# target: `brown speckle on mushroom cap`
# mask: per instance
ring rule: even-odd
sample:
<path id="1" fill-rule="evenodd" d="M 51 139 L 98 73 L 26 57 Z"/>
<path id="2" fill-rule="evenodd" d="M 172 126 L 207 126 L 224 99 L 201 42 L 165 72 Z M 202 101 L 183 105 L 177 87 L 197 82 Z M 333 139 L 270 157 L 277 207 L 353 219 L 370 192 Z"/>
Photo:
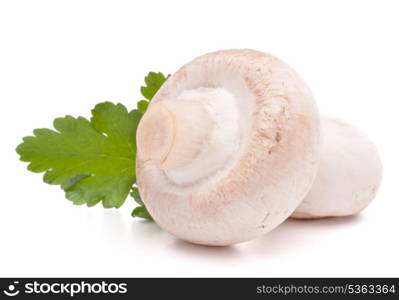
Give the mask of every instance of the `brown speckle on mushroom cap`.
<path id="1" fill-rule="evenodd" d="M 139 126 L 137 134 L 137 180 L 143 200 L 154 219 L 163 229 L 184 240 L 205 245 L 227 245 L 249 240 L 271 230 L 287 218 L 299 204 L 310 188 L 318 167 L 320 147 L 320 128 L 318 112 L 310 91 L 297 74 L 283 62 L 273 56 L 253 50 L 225 50 L 207 54 L 197 58 L 182 67 L 164 84 L 151 103 Z M 158 137 L 162 132 L 168 137 Z"/>

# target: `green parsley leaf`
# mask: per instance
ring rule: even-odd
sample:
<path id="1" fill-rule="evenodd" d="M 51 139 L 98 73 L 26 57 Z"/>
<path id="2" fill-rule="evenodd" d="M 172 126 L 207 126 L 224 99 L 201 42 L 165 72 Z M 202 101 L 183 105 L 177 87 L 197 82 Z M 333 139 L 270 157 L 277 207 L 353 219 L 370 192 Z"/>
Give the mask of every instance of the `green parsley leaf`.
<path id="1" fill-rule="evenodd" d="M 54 130 L 48 129 L 34 129 L 34 136 L 25 137 L 16 150 L 22 161 L 29 162 L 28 170 L 38 173 L 45 172 L 43 179 L 45 183 L 60 185 L 66 193 L 66 197 L 75 204 L 86 204 L 91 207 L 102 201 L 104 208 L 120 207 L 124 202 L 135 180 L 136 130 L 142 113 L 137 110 L 128 111 L 122 104 L 116 104 L 105 102 L 96 105 L 92 112 L 92 117 L 90 121 L 82 117 L 75 118 L 70 116 L 54 119 Z"/>
<path id="2" fill-rule="evenodd" d="M 152 100 L 152 99 L 159 89 L 170 76 L 170 74 L 165 77 L 161 72 L 156 73 L 154 72 L 149 72 L 149 73 L 145 78 L 145 82 L 146 86 L 142 86 L 141 89 L 141 93 L 144 97 L 150 101 Z"/>
<path id="3" fill-rule="evenodd" d="M 137 206 L 132 212 L 132 217 L 136 217 L 143 218 L 149 220 L 153 220 L 151 216 L 145 206 Z"/>
<path id="4" fill-rule="evenodd" d="M 148 107 L 149 103 L 150 102 L 146 100 L 142 100 L 137 103 L 137 107 L 140 112 L 144 114 L 146 111 Z"/>
<path id="5" fill-rule="evenodd" d="M 133 187 L 130 194 L 133 198 L 137 204 L 141 205 L 145 205 L 144 204 L 139 193 L 139 191 L 137 187 Z"/>
<path id="6" fill-rule="evenodd" d="M 149 220 L 153 220 L 147 209 L 144 204 L 141 198 L 139 191 L 137 187 L 133 187 L 131 192 L 130 194 L 133 198 L 137 204 L 141 205 L 140 206 L 135 208 L 132 213 L 131 215 L 134 217 L 144 218 Z"/>

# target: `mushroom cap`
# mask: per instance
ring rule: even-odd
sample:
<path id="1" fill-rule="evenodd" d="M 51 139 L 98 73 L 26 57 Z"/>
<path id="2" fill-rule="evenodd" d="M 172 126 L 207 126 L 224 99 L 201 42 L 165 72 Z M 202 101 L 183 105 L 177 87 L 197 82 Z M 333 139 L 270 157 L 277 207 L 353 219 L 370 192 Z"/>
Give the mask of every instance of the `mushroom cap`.
<path id="1" fill-rule="evenodd" d="M 318 111 L 311 93 L 307 86 L 289 66 L 274 56 L 253 50 L 223 50 L 201 56 L 186 64 L 170 77 L 154 97 L 139 125 L 137 133 L 137 182 L 142 198 L 152 217 L 163 229 L 183 240 L 203 245 L 228 245 L 249 240 L 273 229 L 287 218 L 300 203 L 310 188 L 318 169 L 320 150 L 320 124 Z"/>
<path id="2" fill-rule="evenodd" d="M 292 217 L 297 218 L 317 218 L 333 216 L 346 216 L 358 213 L 362 210 L 374 199 L 381 181 L 382 171 L 382 164 L 379 155 L 375 146 L 364 133 L 352 126 L 342 121 L 328 117 L 322 117 L 322 128 L 324 139 L 324 144 L 322 150 L 320 166 L 318 173 L 312 187 L 302 203 L 295 211 Z"/>

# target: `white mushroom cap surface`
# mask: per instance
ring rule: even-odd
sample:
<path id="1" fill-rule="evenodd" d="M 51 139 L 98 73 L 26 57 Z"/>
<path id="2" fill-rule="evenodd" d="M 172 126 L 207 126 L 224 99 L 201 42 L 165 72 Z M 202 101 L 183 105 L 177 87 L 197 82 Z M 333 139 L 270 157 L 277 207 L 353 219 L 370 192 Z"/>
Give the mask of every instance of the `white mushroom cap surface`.
<path id="1" fill-rule="evenodd" d="M 358 213 L 363 209 L 372 201 L 375 196 L 381 181 L 382 171 L 382 166 L 379 155 L 375 146 L 364 133 L 352 126 L 339 120 L 327 117 L 322 117 L 322 128 L 324 140 L 319 171 L 311 189 L 300 206 L 295 211 L 292 217 L 297 218 L 316 218 L 332 216 L 346 216 Z"/>
<path id="2" fill-rule="evenodd" d="M 137 133 L 137 181 L 143 201 L 154 219 L 163 229 L 186 241 L 207 245 L 228 245 L 249 240 L 271 230 L 292 214 L 310 188 L 318 168 L 320 149 L 320 123 L 317 108 L 311 93 L 305 84 L 291 68 L 273 56 L 252 50 L 224 50 L 198 57 L 181 68 L 163 85 L 153 99 L 141 121 Z"/>

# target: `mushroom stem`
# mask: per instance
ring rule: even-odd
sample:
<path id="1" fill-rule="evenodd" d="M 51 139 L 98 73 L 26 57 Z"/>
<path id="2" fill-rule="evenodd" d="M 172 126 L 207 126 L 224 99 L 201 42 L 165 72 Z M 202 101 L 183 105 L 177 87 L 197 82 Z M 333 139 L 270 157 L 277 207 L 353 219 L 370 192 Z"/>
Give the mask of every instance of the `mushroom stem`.
<path id="1" fill-rule="evenodd" d="M 164 162 L 173 144 L 175 128 L 174 114 L 171 113 L 165 106 L 160 103 L 156 104 L 151 106 L 151 107 L 142 119 L 140 124 L 145 124 L 140 127 L 144 128 L 138 132 L 137 139 L 138 148 L 142 149 L 142 157 L 143 161 L 152 161 L 160 163 Z"/>
<path id="2" fill-rule="evenodd" d="M 220 88 L 200 88 L 184 91 L 175 99 L 155 103 L 149 107 L 140 124 L 137 139 L 142 161 L 157 164 L 165 173 L 171 181 L 177 184 L 184 184 L 193 183 L 213 174 L 224 167 L 236 149 L 239 137 L 238 122 L 238 112 L 233 95 L 224 89 Z"/>

